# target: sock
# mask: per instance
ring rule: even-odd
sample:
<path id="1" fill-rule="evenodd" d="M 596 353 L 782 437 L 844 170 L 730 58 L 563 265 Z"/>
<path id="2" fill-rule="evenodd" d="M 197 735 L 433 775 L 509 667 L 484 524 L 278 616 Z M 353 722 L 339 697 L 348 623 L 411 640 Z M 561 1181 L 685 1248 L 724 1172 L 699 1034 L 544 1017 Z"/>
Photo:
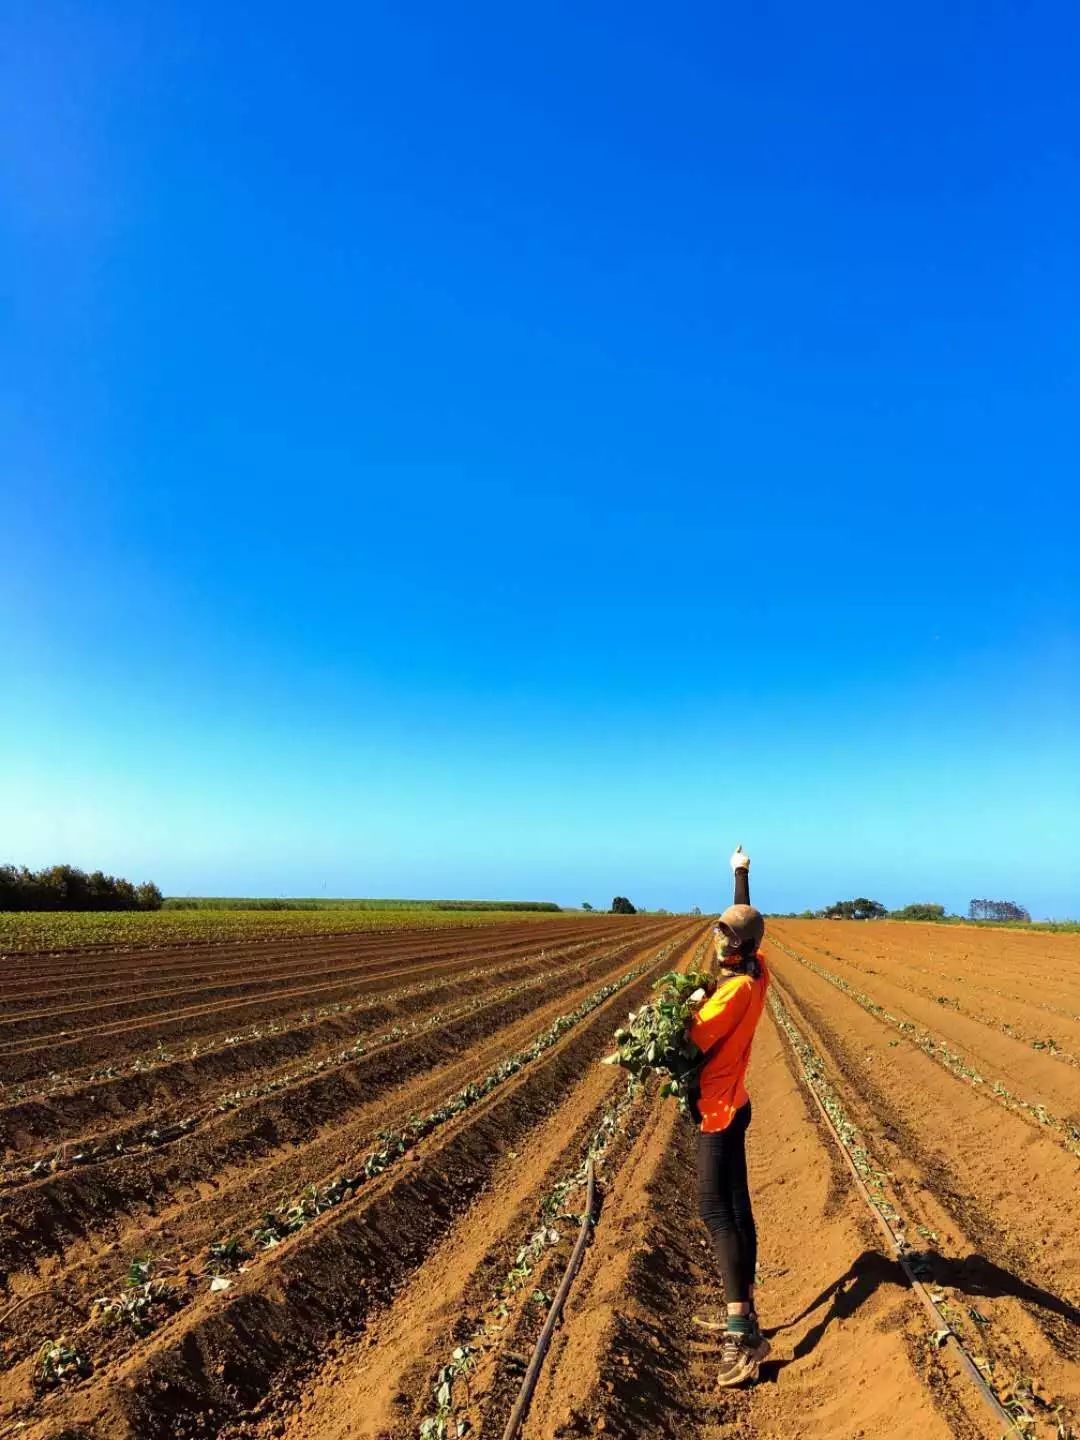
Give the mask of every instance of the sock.
<path id="1" fill-rule="evenodd" d="M 752 1331 L 752 1323 L 750 1315 L 729 1315 L 727 1317 L 726 1328 L 729 1333 L 741 1335 L 750 1335 Z"/>

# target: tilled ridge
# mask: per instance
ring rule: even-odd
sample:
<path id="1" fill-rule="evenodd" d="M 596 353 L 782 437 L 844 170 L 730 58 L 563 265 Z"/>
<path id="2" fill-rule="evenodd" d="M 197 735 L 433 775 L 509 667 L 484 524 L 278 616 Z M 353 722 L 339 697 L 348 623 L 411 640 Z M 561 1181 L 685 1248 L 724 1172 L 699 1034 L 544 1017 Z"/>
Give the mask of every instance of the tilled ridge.
<path id="1" fill-rule="evenodd" d="M 524 1440 L 568 1440 L 601 1434 L 655 1437 L 659 1440 L 732 1440 L 760 1436 L 825 1440 L 847 1435 L 990 1439 L 971 1418 L 936 1350 L 921 1343 L 926 1329 L 899 1267 L 877 1248 L 873 1230 L 795 1078 L 773 1025 L 763 1019 L 748 1080 L 755 1110 L 748 1153 L 759 1238 L 759 1309 L 773 1348 L 756 1387 L 724 1392 L 715 1385 L 718 1356 L 716 1335 L 695 1325 L 692 1317 L 720 1318 L 722 1296 L 713 1258 L 696 1211 L 695 1132 L 670 1106 L 661 1111 L 655 1131 L 629 1170 L 633 1181 L 609 1202 L 526 1423 Z"/>
<path id="2" fill-rule="evenodd" d="M 955 1085 L 916 1048 L 890 1047 L 874 1037 L 873 1022 L 814 976 L 796 969 L 777 979 L 777 992 L 801 1032 L 822 1058 L 874 1168 L 876 1183 L 889 1198 L 915 1251 L 920 1277 L 940 1297 L 950 1322 L 998 1395 L 1034 1417 L 1032 1435 L 1056 1434 L 1055 1405 L 1063 1405 L 1063 1424 L 1080 1410 L 1080 1382 L 1077 1369 L 1080 1312 L 1068 1297 L 1068 1266 L 1074 1253 L 1075 1214 L 1064 1200 L 1052 1201 L 1054 1193 L 1072 1193 L 1075 1167 L 1049 1140 L 1031 1132 L 1018 1117 L 986 1118 L 990 1103 L 969 1089 Z M 1063 1237 L 1052 1266 L 1045 1234 L 1054 1226 Z"/>
<path id="3" fill-rule="evenodd" d="M 258 1411 L 275 1381 L 316 1361 L 328 1337 L 342 1327 L 361 1329 L 375 1304 L 385 1302 L 483 1188 L 506 1147 L 531 1130 L 579 1079 L 582 1066 L 597 1056 L 611 1030 L 611 1009 L 642 997 L 667 954 L 656 958 L 640 978 L 602 1003 L 544 1054 L 458 1119 L 440 1128 L 383 1176 L 273 1252 L 222 1297 L 211 1297 L 161 1329 L 143 1354 L 47 1405 L 51 1418 L 39 1433 L 60 1433 L 65 1425 L 90 1426 L 98 1435 L 156 1437 L 188 1435 Z"/>
<path id="4" fill-rule="evenodd" d="M 558 985 L 525 995 L 515 1019 L 500 1001 L 465 1018 L 480 1024 L 484 1034 L 474 1033 L 468 1045 L 455 1035 L 426 1037 L 441 1050 L 442 1064 L 434 1069 L 420 1062 L 411 1082 L 400 1080 L 393 1058 L 399 1047 L 391 1045 L 369 1057 L 382 1068 L 367 1071 L 362 1084 L 350 1088 L 351 1107 L 329 1106 L 322 1129 L 303 1144 L 281 1143 L 261 1160 L 249 1144 L 240 1147 L 240 1158 L 231 1171 L 217 1171 L 213 1187 L 206 1186 L 201 1195 L 180 1192 L 158 1208 L 151 1221 L 136 1211 L 106 1249 L 83 1245 L 64 1255 L 65 1268 L 48 1283 L 29 1293 L 5 1339 L 5 1361 L 33 1350 L 58 1325 L 67 1330 L 86 1321 L 94 1296 L 116 1288 L 133 1254 L 148 1252 L 168 1258 L 178 1269 L 184 1300 L 207 1283 L 202 1274 L 205 1248 L 215 1239 L 244 1234 L 265 1210 L 277 1207 L 308 1184 L 327 1184 L 366 1146 L 375 1145 L 379 1129 L 437 1102 L 451 1086 L 475 1074 L 477 1065 L 492 1064 L 583 995 L 625 973 L 628 967 L 655 954 L 655 946 L 637 947 L 624 956 L 620 947 L 594 958 L 582 968 L 574 959 Z M 257 1133 L 259 1145 L 299 1133 L 312 1119 L 287 1093 L 273 1095 L 278 1132 Z M 157 1157 L 165 1166 L 187 1163 L 198 1189 L 213 1170 L 205 1151 L 192 1151 L 187 1139 L 169 1148 L 178 1154 Z M 11 1226 L 4 1238 L 9 1247 L 38 1245 L 41 1239 Z M 90 1173 L 79 1172 L 57 1178 L 84 1186 L 92 1202 L 95 1166 Z M 95 1352 L 120 1346 L 122 1336 L 93 1331 Z M 146 1160 L 131 1156 L 127 1173 L 149 1185 Z M 104 1204 L 101 1224 L 113 1226 L 123 1219 Z M 2 1392 L 20 1394 L 20 1382 L 10 1377 Z M 243 1115 L 221 1115 L 222 1124 L 244 1123 Z M 71 1212 L 57 1211 L 55 1216 L 71 1226 Z"/>

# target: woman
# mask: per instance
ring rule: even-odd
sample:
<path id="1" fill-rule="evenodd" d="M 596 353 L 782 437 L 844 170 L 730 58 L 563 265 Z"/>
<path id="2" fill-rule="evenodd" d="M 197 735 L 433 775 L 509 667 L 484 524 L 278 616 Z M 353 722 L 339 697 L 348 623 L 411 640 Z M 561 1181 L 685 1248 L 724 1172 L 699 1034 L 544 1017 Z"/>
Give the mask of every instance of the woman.
<path id="1" fill-rule="evenodd" d="M 771 1348 L 760 1332 L 754 1302 L 757 1239 L 747 1180 L 745 1140 L 752 1109 L 744 1081 L 754 1035 L 763 1007 L 770 976 L 759 951 L 765 928 L 763 916 L 749 904 L 749 858 L 739 846 L 730 859 L 735 878 L 734 904 L 724 912 L 715 928 L 717 966 L 715 990 L 702 1004 L 688 1027 L 688 1036 L 705 1054 L 696 1106 L 701 1127 L 698 1142 L 698 1189 L 700 1214 L 709 1231 L 725 1293 L 727 1313 L 719 1386 L 728 1387 L 757 1379 L 760 1362 Z"/>

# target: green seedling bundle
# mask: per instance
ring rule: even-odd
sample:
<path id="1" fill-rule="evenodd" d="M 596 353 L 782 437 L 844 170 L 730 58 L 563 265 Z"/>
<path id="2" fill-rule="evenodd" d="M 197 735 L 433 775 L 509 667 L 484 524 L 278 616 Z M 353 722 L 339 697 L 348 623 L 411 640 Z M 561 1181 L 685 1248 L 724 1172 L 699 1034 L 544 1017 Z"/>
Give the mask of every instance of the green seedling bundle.
<path id="1" fill-rule="evenodd" d="M 685 972 L 669 971 L 655 983 L 656 999 L 629 1014 L 627 1023 L 615 1031 L 616 1052 L 603 1063 L 620 1065 L 639 1081 L 654 1073 L 665 1077 L 660 1089 L 661 1096 L 677 1099 L 681 1112 L 690 1115 L 690 1097 L 696 1085 L 704 1055 L 687 1036 L 687 1027 L 712 983 L 706 974 L 694 969 Z"/>

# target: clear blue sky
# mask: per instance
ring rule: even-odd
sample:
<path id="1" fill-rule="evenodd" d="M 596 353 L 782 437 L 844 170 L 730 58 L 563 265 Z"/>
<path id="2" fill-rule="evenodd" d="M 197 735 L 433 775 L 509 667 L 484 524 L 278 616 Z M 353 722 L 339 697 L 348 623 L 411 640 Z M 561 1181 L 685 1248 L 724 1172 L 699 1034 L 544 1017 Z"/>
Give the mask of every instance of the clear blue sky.
<path id="1" fill-rule="evenodd" d="M 182 892 L 511 896 L 717 908 L 729 892 L 724 858 L 737 839 L 753 851 L 759 904 L 789 909 L 863 892 L 887 902 L 1012 897 L 1041 914 L 1080 913 L 1080 589 L 1077 578 L 1080 432 L 1080 15 L 1073 4 L 569 5 L 82 3 L 13 0 L 0 24 L 0 600 L 4 652 L 0 734 L 0 859 L 99 865 Z"/>

